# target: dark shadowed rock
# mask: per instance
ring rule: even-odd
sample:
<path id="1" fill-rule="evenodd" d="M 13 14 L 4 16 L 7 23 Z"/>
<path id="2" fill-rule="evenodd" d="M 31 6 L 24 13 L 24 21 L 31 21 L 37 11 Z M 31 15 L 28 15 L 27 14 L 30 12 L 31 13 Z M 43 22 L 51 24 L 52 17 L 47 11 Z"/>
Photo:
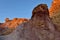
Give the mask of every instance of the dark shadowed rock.
<path id="1" fill-rule="evenodd" d="M 48 12 L 49 14 L 48 7 L 47 8 L 46 4 L 41 5 L 43 4 L 41 4 L 37 6 L 33 9 L 32 14 L 32 16 L 35 16 L 36 13 L 36 16 L 38 12 L 40 16 L 43 14 L 49 15 Z M 44 12 L 45 12 L 45 13 L 44 14 Z"/>

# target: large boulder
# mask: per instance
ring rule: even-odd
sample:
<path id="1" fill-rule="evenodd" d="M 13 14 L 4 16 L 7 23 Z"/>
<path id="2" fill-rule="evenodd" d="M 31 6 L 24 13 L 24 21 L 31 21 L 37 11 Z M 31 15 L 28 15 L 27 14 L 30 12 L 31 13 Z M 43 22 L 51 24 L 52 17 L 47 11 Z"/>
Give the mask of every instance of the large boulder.
<path id="1" fill-rule="evenodd" d="M 20 40 L 55 40 L 55 29 L 54 25 L 51 20 L 49 16 L 49 13 L 48 8 L 46 4 L 41 4 L 37 6 L 33 9 L 32 14 L 32 16 L 30 20 L 27 22 L 21 25 L 17 28 L 18 34 L 19 35 L 18 38 Z"/>
<path id="2" fill-rule="evenodd" d="M 9 20 L 9 18 L 6 18 L 5 23 L 0 23 L 0 40 L 17 40 L 17 36 L 16 38 L 17 34 L 16 27 L 22 24 L 23 23 L 28 21 L 28 19 L 24 18 L 14 18 L 13 20 Z"/>

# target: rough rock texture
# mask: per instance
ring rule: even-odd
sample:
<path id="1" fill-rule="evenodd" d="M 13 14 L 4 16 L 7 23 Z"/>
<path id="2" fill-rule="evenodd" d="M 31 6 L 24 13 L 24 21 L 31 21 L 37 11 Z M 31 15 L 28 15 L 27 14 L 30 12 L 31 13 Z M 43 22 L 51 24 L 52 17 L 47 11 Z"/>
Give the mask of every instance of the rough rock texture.
<path id="1" fill-rule="evenodd" d="M 18 28 L 14 30 L 11 34 L 3 36 L 0 36 L 0 39 L 5 40 L 54 40 L 54 30 L 55 32 L 54 26 L 50 20 L 49 15 L 48 9 L 46 5 L 47 4 L 41 4 L 36 7 L 34 9 L 32 13 L 32 17 L 31 18 L 28 22 L 24 23 L 18 27 L 16 27 Z M 3 35 L 2 33 L 1 35 Z M 51 36 L 52 36 L 52 37 L 51 38 Z"/>
<path id="2" fill-rule="evenodd" d="M 59 32 L 60 30 L 60 0 L 53 0 L 53 1 L 49 10 L 50 14 L 50 16 L 52 19 L 52 20 L 57 27 L 56 28 Z"/>
<path id="3" fill-rule="evenodd" d="M 4 34 L 8 34 L 12 32 L 16 27 L 23 23 L 28 21 L 28 19 L 24 18 L 15 18 L 12 20 L 11 20 L 8 18 L 6 18 L 5 21 L 5 23 L 0 23 L 0 34 L 3 33 Z"/>
<path id="4" fill-rule="evenodd" d="M 48 8 L 46 4 L 41 4 L 37 6 L 33 9 L 32 14 L 32 16 L 30 20 L 26 22 L 23 23 L 17 27 L 16 28 L 13 32 L 7 35 L 3 35 L 1 32 L 0 36 L 0 40 L 60 40 L 60 32 L 56 30 L 55 26 L 51 20 L 49 16 L 49 13 Z"/>
<path id="5" fill-rule="evenodd" d="M 10 28 L 16 28 L 16 27 L 24 22 L 25 22 L 29 20 L 25 18 L 14 18 L 13 20 L 9 20 L 9 18 L 6 18 L 5 21 L 6 26 L 8 26 Z"/>
<path id="6" fill-rule="evenodd" d="M 52 16 L 56 14 L 58 14 L 58 13 L 60 10 L 60 0 L 56 1 L 58 0 L 53 0 L 49 11 L 51 12 L 50 15 L 51 16 Z"/>
<path id="7" fill-rule="evenodd" d="M 18 39 L 23 40 L 60 40 L 60 32 L 55 29 L 55 26 L 52 22 L 49 16 L 49 12 L 46 4 L 41 4 L 36 7 L 34 9 L 32 13 L 32 17 L 31 18 L 28 22 L 21 25 L 17 28 L 18 34 L 19 35 Z"/>
<path id="8" fill-rule="evenodd" d="M 49 12 L 47 7 L 46 4 L 41 4 L 36 7 L 34 9 L 32 13 L 32 17 L 31 18 L 28 22 L 21 25 L 17 28 L 18 34 L 19 35 L 18 39 L 23 40 L 60 40 L 60 32 L 59 32 L 56 30 L 54 25 L 51 20 L 49 16 Z"/>
<path id="9" fill-rule="evenodd" d="M 12 28 L 16 28 L 16 27 L 24 22 L 28 21 L 28 19 L 24 18 L 15 18 L 12 20 L 11 20 L 8 18 L 6 18 L 4 23 L 0 23 L 0 27 L 4 28 L 5 27 Z"/>

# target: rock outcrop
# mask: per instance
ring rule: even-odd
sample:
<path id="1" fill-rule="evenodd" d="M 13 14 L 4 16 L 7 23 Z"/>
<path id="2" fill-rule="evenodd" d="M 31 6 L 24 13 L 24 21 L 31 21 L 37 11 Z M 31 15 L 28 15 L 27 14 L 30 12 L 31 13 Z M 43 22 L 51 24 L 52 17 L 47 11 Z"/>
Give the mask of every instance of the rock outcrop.
<path id="1" fill-rule="evenodd" d="M 50 16 L 52 19 L 53 23 L 57 26 L 56 28 L 59 32 L 60 30 L 60 0 L 53 0 L 53 1 L 49 10 L 50 14 Z"/>
<path id="2" fill-rule="evenodd" d="M 22 24 L 23 23 L 28 21 L 28 19 L 24 18 L 15 18 L 12 20 L 11 20 L 8 18 L 6 18 L 5 21 L 5 23 L 0 23 L 0 35 L 2 32 L 3 36 L 4 34 L 8 34 L 12 32 L 12 31 L 16 29 L 16 27 Z"/>
<path id="3" fill-rule="evenodd" d="M 14 18 L 13 20 L 9 20 L 7 17 L 5 20 L 6 27 L 7 26 L 10 28 L 16 28 L 16 27 L 24 22 L 28 21 L 28 19 L 24 18 Z"/>
<path id="4" fill-rule="evenodd" d="M 27 22 L 25 23 L 24 23 L 17 28 L 18 34 L 19 35 L 18 38 L 20 40 L 55 40 L 55 27 L 51 20 L 49 16 L 49 13 L 48 8 L 46 4 L 39 4 L 41 5 L 36 6 L 33 10 L 31 19 Z"/>
<path id="5" fill-rule="evenodd" d="M 52 21 L 51 18 L 49 17 L 49 10 L 48 10 L 48 6 L 46 4 L 40 4 L 33 9 L 33 11 L 32 11 L 32 16 L 31 19 L 27 21 L 25 20 L 26 22 L 24 22 L 22 23 L 20 18 L 20 23 L 19 23 L 20 25 L 16 27 L 13 27 L 15 25 L 16 26 L 16 24 L 18 24 L 19 21 L 18 20 L 16 17 L 14 20 L 10 20 L 7 18 L 5 23 L 11 23 L 11 24 L 15 24 L 12 27 L 8 27 L 8 28 L 14 28 L 15 30 L 13 30 L 13 32 L 10 33 L 10 34 L 0 33 L 0 38 L 1 40 L 60 40 L 60 32 L 58 30 L 57 31 L 55 26 Z M 4 24 L 7 25 L 7 24 Z M 6 30 L 4 31 L 5 32 Z M 9 21 L 11 21 L 9 22 Z M 9 24 L 8 25 L 9 26 Z M 5 29 L 7 29 L 5 28 Z M 17 20 L 17 21 L 16 21 Z M 17 22 L 18 21 L 18 22 Z M 15 23 L 16 23 L 16 24 Z M 21 24 L 20 23 L 21 23 Z M 7 32 L 6 32 L 7 33 Z"/>
<path id="6" fill-rule="evenodd" d="M 46 4 L 41 4 L 36 7 L 34 9 L 32 13 L 32 17 L 31 18 L 28 22 L 21 25 L 17 28 L 18 34 L 18 36 L 19 34 L 18 39 L 23 40 L 60 40 L 60 32 L 58 30 L 57 31 L 55 27 L 56 27 L 51 20 L 49 16 L 49 12 Z M 58 26 L 57 25 L 57 27 L 58 27 Z"/>
<path id="7" fill-rule="evenodd" d="M 56 1 L 58 0 L 53 0 L 53 2 L 52 2 L 49 12 L 50 10 L 50 16 L 53 16 L 59 13 L 60 11 L 60 0 Z"/>

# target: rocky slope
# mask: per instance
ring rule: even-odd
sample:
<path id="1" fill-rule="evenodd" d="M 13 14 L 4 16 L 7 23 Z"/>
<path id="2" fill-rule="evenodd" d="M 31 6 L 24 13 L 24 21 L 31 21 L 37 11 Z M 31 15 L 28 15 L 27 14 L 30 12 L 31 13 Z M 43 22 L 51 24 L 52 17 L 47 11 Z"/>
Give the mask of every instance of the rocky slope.
<path id="1" fill-rule="evenodd" d="M 1 33 L 0 33 L 0 40 L 60 40 L 60 31 L 59 31 L 56 29 L 58 26 L 54 25 L 55 24 L 54 21 L 52 22 L 51 18 L 53 19 L 52 17 L 53 17 L 53 15 L 51 15 L 49 16 L 48 6 L 46 4 L 40 4 L 36 6 L 35 8 L 33 9 L 33 11 L 32 11 L 32 16 L 31 19 L 28 20 L 27 19 L 23 21 L 21 19 L 18 20 L 18 18 L 16 18 L 12 20 L 9 20 L 9 18 L 6 19 L 6 22 L 1 24 L 0 24 L 0 28 L 1 26 L 4 28 L 5 28 L 4 31 L 1 31 Z M 14 29 L 10 34 L 10 30 Z M 52 14 L 52 12 L 51 11 L 52 9 L 50 9 L 50 12 Z M 8 29 L 9 31 L 7 31 Z M 11 25 L 13 25 L 11 26 Z M 55 0 L 56 1 L 56 0 Z M 51 17 L 51 18 L 50 17 Z M 22 21 L 22 22 L 21 21 Z M 3 26 L 2 26 L 3 25 Z M 7 32 L 6 32 L 7 31 Z"/>
<path id="2" fill-rule="evenodd" d="M 60 32 L 60 0 L 53 0 L 53 1 L 49 10 L 50 14 L 50 16 L 52 19 L 52 20 L 57 27 L 57 31 L 58 29 Z"/>
<path id="3" fill-rule="evenodd" d="M 6 18 L 5 21 L 6 26 L 8 26 L 10 28 L 16 28 L 16 27 L 24 22 L 25 22 L 29 20 L 25 18 L 14 18 L 13 20 L 9 20 L 9 18 Z"/>
<path id="4" fill-rule="evenodd" d="M 18 34 L 16 35 L 20 35 L 18 37 L 19 40 L 60 40 L 60 32 L 56 30 L 55 26 L 51 20 L 49 16 L 49 13 L 48 8 L 46 4 L 41 4 L 37 6 L 33 9 L 33 10 L 31 19 L 27 22 L 21 25 L 17 28 Z"/>
<path id="5" fill-rule="evenodd" d="M 59 13 L 60 9 L 60 0 L 56 1 L 58 0 L 53 0 L 53 2 L 52 2 L 49 12 L 50 10 L 50 16 L 54 16 L 54 15 Z"/>
<path id="6" fill-rule="evenodd" d="M 14 18 L 13 20 L 9 20 L 9 18 L 6 18 L 4 23 L 0 23 L 0 27 L 5 27 L 12 28 L 16 28 L 16 27 L 24 22 L 28 21 L 28 19 L 24 18 Z"/>
<path id="7" fill-rule="evenodd" d="M 60 40 L 60 32 L 59 32 L 56 30 L 54 25 L 49 16 L 49 13 L 48 8 L 46 4 L 41 4 L 39 5 L 33 9 L 32 16 L 30 20 L 20 25 L 11 33 L 9 35 L 1 36 L 0 37 L 1 38 L 4 40 Z M 2 35 L 2 34 L 1 33 L 1 35 Z M 13 36 L 12 37 L 12 35 L 13 35 Z"/>
<path id="8" fill-rule="evenodd" d="M 54 35 L 55 29 L 54 25 L 51 20 L 49 16 L 49 13 L 48 8 L 46 4 L 41 4 L 39 5 L 33 9 L 32 16 L 30 20 L 31 21 L 27 21 L 29 22 L 23 24 L 19 26 L 17 30 L 19 31 L 19 35 L 20 35 L 19 39 L 22 40 L 55 40 L 55 36 Z"/>
<path id="9" fill-rule="evenodd" d="M 9 18 L 6 18 L 5 21 L 5 23 L 0 23 L 0 33 L 7 34 L 11 33 L 16 27 L 23 23 L 28 21 L 28 19 L 24 18 L 14 18 L 13 20 L 9 20 Z"/>

